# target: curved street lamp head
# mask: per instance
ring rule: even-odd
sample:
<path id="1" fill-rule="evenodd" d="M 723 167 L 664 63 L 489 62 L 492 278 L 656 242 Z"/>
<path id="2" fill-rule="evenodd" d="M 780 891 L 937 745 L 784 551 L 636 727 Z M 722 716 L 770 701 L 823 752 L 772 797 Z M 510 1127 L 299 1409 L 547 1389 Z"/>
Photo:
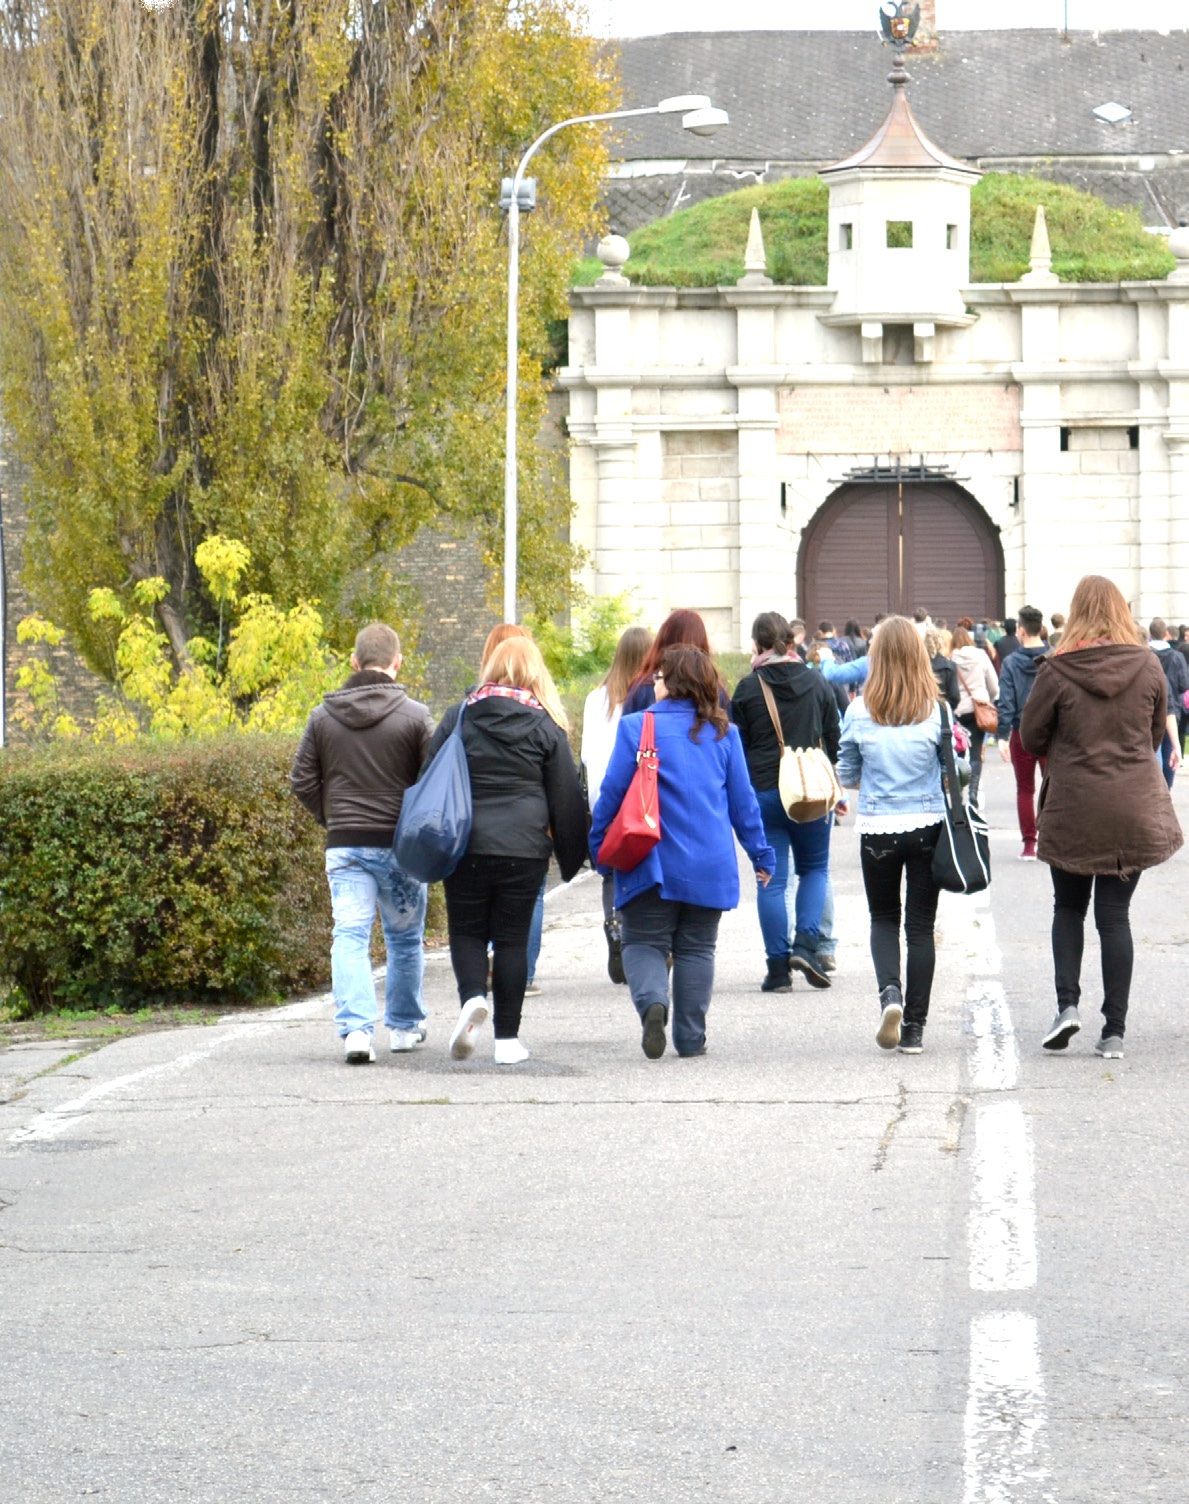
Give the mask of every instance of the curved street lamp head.
<path id="1" fill-rule="evenodd" d="M 712 102 L 709 96 L 690 94 L 670 97 L 662 100 L 656 108 L 656 112 L 662 114 L 683 113 L 710 107 Z"/>
<path id="2" fill-rule="evenodd" d="M 702 137 L 712 136 L 729 123 L 729 114 L 724 110 L 707 105 L 693 110 L 683 116 L 682 123 L 683 128 L 695 135 Z"/>

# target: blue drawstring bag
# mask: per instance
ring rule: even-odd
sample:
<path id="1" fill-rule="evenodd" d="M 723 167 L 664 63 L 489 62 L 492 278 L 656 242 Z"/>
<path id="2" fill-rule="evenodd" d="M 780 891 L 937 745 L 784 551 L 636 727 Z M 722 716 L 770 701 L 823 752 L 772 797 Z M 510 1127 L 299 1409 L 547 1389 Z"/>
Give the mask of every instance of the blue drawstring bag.
<path id="1" fill-rule="evenodd" d="M 417 783 L 405 792 L 392 847 L 399 867 L 417 881 L 428 883 L 441 880 L 453 873 L 466 850 L 472 829 L 473 809 L 469 770 L 461 735 L 465 702 L 451 733 Z"/>

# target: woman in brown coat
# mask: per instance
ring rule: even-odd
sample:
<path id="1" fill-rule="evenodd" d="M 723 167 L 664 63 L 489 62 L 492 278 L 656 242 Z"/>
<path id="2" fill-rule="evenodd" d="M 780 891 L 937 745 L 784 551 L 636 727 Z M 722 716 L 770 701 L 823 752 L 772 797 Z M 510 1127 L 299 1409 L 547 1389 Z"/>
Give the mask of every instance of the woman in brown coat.
<path id="1" fill-rule="evenodd" d="M 1133 963 L 1128 907 L 1141 871 L 1165 862 L 1184 842 L 1156 756 L 1166 730 L 1168 693 L 1163 670 L 1134 625 L 1122 593 L 1110 579 L 1090 575 L 1078 582 L 1058 651 L 1041 661 L 1019 728 L 1025 750 L 1046 763 L 1038 810 L 1039 858 L 1050 865 L 1055 899 L 1052 937 L 1058 1012 L 1042 1046 L 1049 1050 L 1063 1050 L 1081 1027 L 1078 1011 L 1085 917 L 1093 893 L 1095 922 L 1101 942 L 1104 1027 L 1094 1051 L 1105 1058 L 1121 1058 Z"/>

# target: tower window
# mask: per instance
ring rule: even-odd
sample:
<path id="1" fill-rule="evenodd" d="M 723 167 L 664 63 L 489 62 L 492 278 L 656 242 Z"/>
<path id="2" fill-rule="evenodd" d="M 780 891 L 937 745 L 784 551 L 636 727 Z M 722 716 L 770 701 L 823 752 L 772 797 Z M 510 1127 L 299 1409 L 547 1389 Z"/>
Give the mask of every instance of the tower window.
<path id="1" fill-rule="evenodd" d="M 913 245 L 913 223 L 909 221 L 890 221 L 886 221 L 886 243 L 888 248 L 896 248 L 911 249 Z"/>
<path id="2" fill-rule="evenodd" d="M 958 249 L 958 240 L 959 230 L 957 224 L 948 224 L 946 227 L 946 249 L 951 251 Z"/>
<path id="3" fill-rule="evenodd" d="M 842 223 L 839 227 L 839 243 L 838 248 L 842 251 L 850 251 L 853 247 L 853 223 Z"/>

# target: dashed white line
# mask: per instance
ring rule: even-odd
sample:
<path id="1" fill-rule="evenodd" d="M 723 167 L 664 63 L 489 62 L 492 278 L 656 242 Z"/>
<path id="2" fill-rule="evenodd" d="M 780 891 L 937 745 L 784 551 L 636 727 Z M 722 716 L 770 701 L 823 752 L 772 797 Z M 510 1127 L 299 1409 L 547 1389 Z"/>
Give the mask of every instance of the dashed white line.
<path id="1" fill-rule="evenodd" d="M 1054 1497 L 1043 1487 L 1048 1475 L 1044 1462 L 1045 1397 L 1036 1324 L 1033 1316 L 1017 1311 L 995 1311 L 974 1316 L 971 1326 L 970 1378 L 964 1429 L 965 1437 L 964 1504 L 1015 1504 Z"/>
<path id="2" fill-rule="evenodd" d="M 972 1289 L 1001 1292 L 1033 1288 L 1037 1278 L 1032 1149 L 1020 1103 L 1009 1100 L 980 1105 L 976 1118 L 970 1234 L 970 1284 Z"/>

